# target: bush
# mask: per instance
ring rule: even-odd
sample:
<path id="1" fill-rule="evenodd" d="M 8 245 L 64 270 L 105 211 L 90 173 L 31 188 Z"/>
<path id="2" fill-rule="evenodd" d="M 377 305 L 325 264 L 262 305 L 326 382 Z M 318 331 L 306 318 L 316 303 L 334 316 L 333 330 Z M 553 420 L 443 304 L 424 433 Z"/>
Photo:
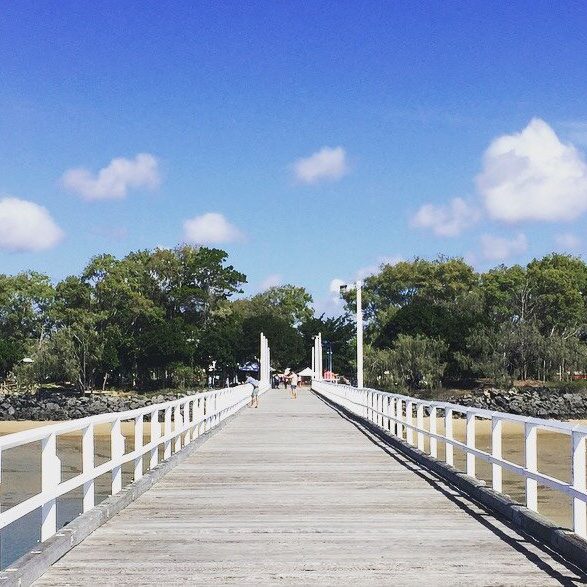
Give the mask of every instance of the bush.
<path id="1" fill-rule="evenodd" d="M 413 336 L 400 334 L 394 343 L 392 349 L 367 349 L 366 366 L 368 384 L 374 387 L 385 388 L 389 387 L 414 389 L 423 388 L 431 389 L 440 385 L 447 364 L 443 359 L 446 354 L 448 346 L 444 341 L 420 335 Z"/>
<path id="2" fill-rule="evenodd" d="M 189 387 L 203 386 L 206 382 L 206 374 L 204 370 L 200 368 L 195 368 L 179 363 L 173 363 L 170 368 L 169 371 L 170 378 L 173 386 L 181 389 L 185 389 Z"/>

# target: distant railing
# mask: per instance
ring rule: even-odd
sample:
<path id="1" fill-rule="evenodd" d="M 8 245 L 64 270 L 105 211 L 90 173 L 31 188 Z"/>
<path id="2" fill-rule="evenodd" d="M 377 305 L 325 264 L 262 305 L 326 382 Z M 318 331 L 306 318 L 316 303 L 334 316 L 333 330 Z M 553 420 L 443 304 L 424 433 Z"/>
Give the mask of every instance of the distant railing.
<path id="1" fill-rule="evenodd" d="M 45 541 L 57 532 L 57 498 L 79 488 L 83 488 L 83 513 L 95 507 L 95 480 L 102 475 L 111 473 L 111 494 L 115 495 L 122 490 L 122 466 L 127 463 L 133 463 L 133 480 L 141 479 L 144 471 L 152 469 L 204 433 L 247 404 L 251 398 L 252 385 L 248 384 L 200 393 L 171 401 L 124 412 L 108 413 L 41 427 L 0 437 L 0 454 L 9 449 L 41 441 L 41 492 L 0 513 L 0 529 L 41 507 L 41 542 Z M 62 434 L 81 433 L 82 471 L 66 481 L 62 481 L 62 468 L 57 449 L 57 438 Z M 110 425 L 110 459 L 102 464 L 95 466 L 95 426 Z M 122 422 L 130 422 L 133 426 L 134 448 L 127 453 L 122 428 Z M 149 442 L 144 443 L 145 424 L 149 425 Z M 260 394 L 268 390 L 269 384 L 260 384 Z M 161 460 L 158 452 L 161 446 L 163 454 Z M 145 423 L 145 416 L 150 417 L 150 422 Z"/>
<path id="2" fill-rule="evenodd" d="M 538 512 L 538 484 L 554 489 L 572 498 L 572 516 L 574 533 L 587 539 L 586 449 L 587 427 L 550 420 L 522 416 L 437 401 L 430 401 L 371 389 L 332 384 L 314 380 L 312 385 L 313 389 L 328 399 L 352 412 L 377 424 L 388 432 L 438 459 L 438 441 L 445 443 L 445 463 L 454 466 L 454 447 L 462 450 L 466 456 L 465 474 L 476 477 L 476 458 L 482 459 L 492 465 L 492 488 L 502 494 L 502 473 L 504 468 L 525 479 L 525 502 L 528 509 Z M 571 437 L 571 469 L 568 483 L 538 471 L 538 458 L 537 435 L 538 430 L 554 431 Z M 521 466 L 502 457 L 502 425 L 504 421 L 524 425 L 524 448 L 525 464 Z M 475 446 L 475 426 L 477 419 L 491 420 L 491 453 L 481 450 Z M 466 418 L 466 439 L 464 443 L 453 438 L 453 419 L 456 412 Z M 444 433 L 437 433 L 437 420 L 440 412 L 444 417 Z M 429 413 L 428 428 L 425 427 L 425 411 Z M 425 451 L 425 437 L 429 438 L 429 449 Z"/>

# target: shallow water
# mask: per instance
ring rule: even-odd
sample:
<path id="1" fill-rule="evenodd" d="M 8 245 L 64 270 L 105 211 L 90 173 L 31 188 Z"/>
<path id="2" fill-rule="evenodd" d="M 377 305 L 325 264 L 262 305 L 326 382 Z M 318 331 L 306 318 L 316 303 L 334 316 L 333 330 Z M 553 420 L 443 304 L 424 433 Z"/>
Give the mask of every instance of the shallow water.
<path id="1" fill-rule="evenodd" d="M 2 476 L 0 486 L 0 507 L 3 511 L 20 503 L 40 492 L 41 486 L 41 441 L 2 451 Z M 3 568 L 36 546 L 40 539 L 41 512 L 39 508 L 4 528 L 0 532 L 0 568 Z M 58 457 L 61 461 L 62 480 L 70 479 L 81 472 L 82 461 L 81 444 L 81 436 L 76 434 L 58 436 L 57 447 Z M 82 510 L 82 489 L 79 488 L 57 499 L 57 527 L 60 528 L 78 516 Z M 99 429 L 95 439 L 95 464 L 98 465 L 110 459 L 110 437 Z M 111 488 L 111 473 L 96 478 L 95 491 L 95 504 L 99 503 L 109 496 Z M 0 435 L 6 434 L 38 426 L 43 423 L 33 422 L 0 422 Z M 129 426 L 123 429 L 127 452 L 134 449 L 134 441 Z M 123 466 L 123 486 L 132 481 L 132 462 Z M 145 436 L 144 443 L 149 442 L 149 437 Z"/>

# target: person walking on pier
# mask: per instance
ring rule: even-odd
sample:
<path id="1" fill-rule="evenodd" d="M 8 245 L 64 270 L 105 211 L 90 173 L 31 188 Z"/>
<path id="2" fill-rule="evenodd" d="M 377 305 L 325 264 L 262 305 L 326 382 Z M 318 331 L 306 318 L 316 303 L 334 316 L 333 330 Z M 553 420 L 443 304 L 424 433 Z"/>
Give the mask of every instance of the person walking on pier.
<path id="1" fill-rule="evenodd" d="M 249 375 L 245 380 L 245 384 L 252 384 L 253 388 L 251 395 L 251 400 L 250 407 L 258 408 L 258 398 L 259 386 L 260 382 Z"/>
<path id="2" fill-rule="evenodd" d="M 290 382 L 290 387 L 291 399 L 296 399 L 297 397 L 297 389 L 299 378 L 299 376 L 292 370 L 288 377 Z"/>

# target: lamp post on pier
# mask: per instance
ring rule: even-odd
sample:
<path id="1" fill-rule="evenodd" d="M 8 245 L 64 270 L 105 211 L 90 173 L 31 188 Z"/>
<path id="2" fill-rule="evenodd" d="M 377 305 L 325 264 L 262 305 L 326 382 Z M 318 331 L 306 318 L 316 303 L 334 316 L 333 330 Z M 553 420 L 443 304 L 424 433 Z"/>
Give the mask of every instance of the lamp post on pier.
<path id="1" fill-rule="evenodd" d="M 333 357 L 332 342 L 327 340 L 326 340 L 322 342 L 323 347 L 327 347 L 327 361 L 328 369 L 331 374 L 333 373 Z"/>

